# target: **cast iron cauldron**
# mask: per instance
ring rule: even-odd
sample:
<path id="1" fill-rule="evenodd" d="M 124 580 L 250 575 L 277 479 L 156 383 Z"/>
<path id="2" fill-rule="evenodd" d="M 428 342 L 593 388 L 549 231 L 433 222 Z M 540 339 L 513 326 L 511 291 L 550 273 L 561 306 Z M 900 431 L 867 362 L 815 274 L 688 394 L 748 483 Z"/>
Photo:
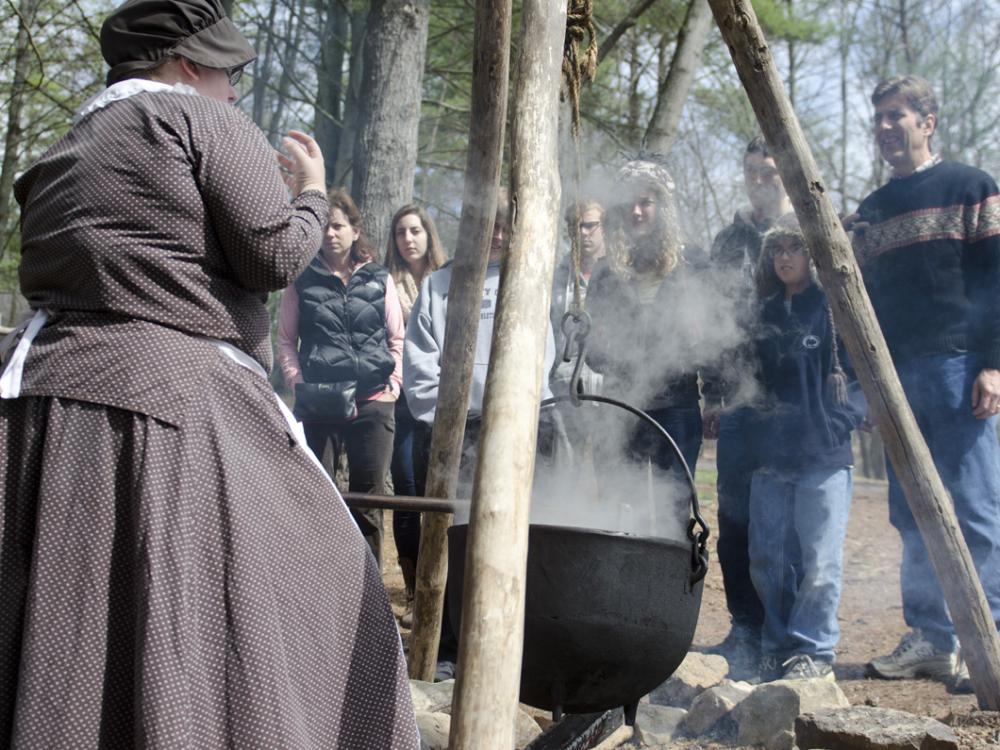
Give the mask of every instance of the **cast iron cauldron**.
<path id="1" fill-rule="evenodd" d="M 547 525 L 530 525 L 527 569 L 524 644 L 520 690 L 520 701 L 556 713 L 588 713 L 633 704 L 670 676 L 687 654 L 697 623 L 707 558 L 705 551 L 708 530 L 700 516 L 693 482 L 687 471 L 693 515 L 688 527 L 689 543 L 593 530 Z M 449 615 L 458 633 L 468 526 L 463 524 L 449 529 Z M 647 415 L 619 402 L 596 396 L 579 396 L 584 400 L 604 402 L 627 410 L 648 421 L 672 445 L 679 460 L 684 462 L 670 436 Z"/>

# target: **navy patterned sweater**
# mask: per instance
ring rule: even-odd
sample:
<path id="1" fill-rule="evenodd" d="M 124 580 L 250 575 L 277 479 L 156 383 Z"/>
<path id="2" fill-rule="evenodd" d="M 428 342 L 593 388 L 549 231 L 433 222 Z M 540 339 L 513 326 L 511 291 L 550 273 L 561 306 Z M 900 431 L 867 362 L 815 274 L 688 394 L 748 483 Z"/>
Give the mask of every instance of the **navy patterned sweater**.
<path id="1" fill-rule="evenodd" d="M 867 197 L 858 208 L 861 219 L 872 225 L 855 236 L 854 243 L 870 298 L 896 363 L 917 357 L 974 350 L 983 356 L 983 367 L 1000 368 L 1000 197 L 995 181 L 983 171 L 956 162 L 944 161 L 907 177 L 894 179 Z"/>

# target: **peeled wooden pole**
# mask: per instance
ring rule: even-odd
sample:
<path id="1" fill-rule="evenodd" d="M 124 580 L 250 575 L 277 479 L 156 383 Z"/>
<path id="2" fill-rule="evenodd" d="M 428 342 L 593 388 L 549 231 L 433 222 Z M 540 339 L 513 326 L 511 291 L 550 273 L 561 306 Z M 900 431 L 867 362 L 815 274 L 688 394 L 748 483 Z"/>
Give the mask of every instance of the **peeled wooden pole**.
<path id="1" fill-rule="evenodd" d="M 450 750 L 507 750 L 514 746 L 514 727 L 523 643 L 524 602 L 529 516 L 540 396 L 549 323 L 549 306 L 558 228 L 559 177 L 557 167 L 558 106 L 566 9 L 565 0 L 524 0 L 520 50 L 517 66 L 511 149 L 512 212 L 511 243 L 501 263 L 500 289 L 486 389 L 466 554 L 458 675 L 453 698 Z"/>
<path id="2" fill-rule="evenodd" d="M 462 211 L 449 294 L 441 375 L 425 492 L 426 496 L 455 499 L 482 295 L 495 214 L 502 158 L 508 84 L 511 19 L 511 0 L 478 0 L 476 13 L 469 143 Z M 409 655 L 409 673 L 415 679 L 431 681 L 435 673 L 447 575 L 447 530 L 451 524 L 452 514 L 438 513 L 423 516 L 416 577 L 413 627 Z"/>
<path id="3" fill-rule="evenodd" d="M 927 548 L 946 599 L 981 708 L 1000 710 L 1000 638 L 950 501 L 903 392 L 847 238 L 790 103 L 749 0 L 710 0 L 711 7 L 789 194 L 834 313 L 837 329 L 843 338 L 898 477 Z"/>

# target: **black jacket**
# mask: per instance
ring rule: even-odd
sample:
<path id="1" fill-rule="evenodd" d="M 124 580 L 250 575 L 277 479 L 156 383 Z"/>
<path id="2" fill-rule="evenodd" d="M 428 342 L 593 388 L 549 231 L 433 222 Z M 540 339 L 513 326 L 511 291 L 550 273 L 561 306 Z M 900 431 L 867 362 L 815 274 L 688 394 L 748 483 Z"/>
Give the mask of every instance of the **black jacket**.
<path id="1" fill-rule="evenodd" d="M 300 361 L 304 380 L 312 383 L 356 381 L 359 396 L 382 390 L 388 385 L 395 363 L 388 348 L 385 309 L 385 299 L 387 271 L 377 264 L 369 263 L 355 271 L 346 286 L 340 278 L 331 272 L 318 254 L 294 284 L 299 298 Z"/>
<path id="2" fill-rule="evenodd" d="M 728 406 L 737 397 L 741 384 L 754 377 L 757 368 L 753 343 L 753 332 L 756 328 L 759 309 L 755 287 L 754 276 L 761 250 L 763 236 L 773 223 L 755 224 L 750 210 L 739 210 L 735 215 L 732 223 L 719 232 L 713 242 L 710 255 L 716 288 L 736 301 L 736 323 L 745 333 L 745 342 L 726 351 L 708 367 L 702 369 L 703 394 L 708 405 L 717 407 L 724 401 Z"/>
<path id="3" fill-rule="evenodd" d="M 791 298 L 791 314 L 785 311 L 784 291 L 768 298 L 762 308 L 760 333 L 756 342 L 762 382 L 766 390 L 765 403 L 756 413 L 757 428 L 754 432 L 757 457 L 761 466 L 789 470 L 845 467 L 853 463 L 850 438 L 852 430 L 863 420 L 867 410 L 865 399 L 854 377 L 841 344 L 837 342 L 839 359 L 848 379 L 848 404 L 839 406 L 827 393 L 827 379 L 833 371 L 832 350 L 834 337 L 825 296 L 818 287 L 812 285 L 802 293 Z"/>

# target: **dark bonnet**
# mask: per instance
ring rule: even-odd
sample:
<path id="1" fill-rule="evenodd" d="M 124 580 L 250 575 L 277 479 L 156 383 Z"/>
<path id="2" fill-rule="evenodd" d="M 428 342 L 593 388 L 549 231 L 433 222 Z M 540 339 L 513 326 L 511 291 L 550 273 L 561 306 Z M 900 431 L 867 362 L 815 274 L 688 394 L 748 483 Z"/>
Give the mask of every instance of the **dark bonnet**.
<path id="1" fill-rule="evenodd" d="M 256 53 L 223 10 L 219 0 L 128 0 L 107 17 L 102 27 L 100 37 L 102 55 L 111 68 L 107 76 L 107 86 L 128 78 L 135 73 L 154 68 L 171 56 L 181 56 L 208 68 L 230 69 L 244 66 L 256 57 Z"/>

